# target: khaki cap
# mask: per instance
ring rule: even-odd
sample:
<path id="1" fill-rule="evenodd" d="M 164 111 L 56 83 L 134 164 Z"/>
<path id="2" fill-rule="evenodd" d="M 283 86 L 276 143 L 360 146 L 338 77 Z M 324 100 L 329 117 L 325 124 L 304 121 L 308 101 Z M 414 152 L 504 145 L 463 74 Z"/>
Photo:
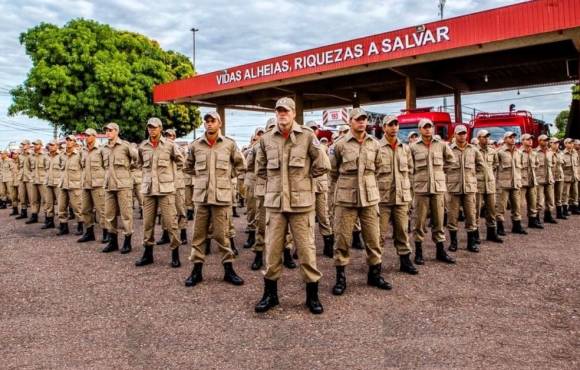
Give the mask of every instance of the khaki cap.
<path id="1" fill-rule="evenodd" d="M 483 129 L 483 130 L 478 131 L 477 136 L 478 137 L 487 137 L 491 135 L 488 130 Z"/>
<path id="2" fill-rule="evenodd" d="M 203 118 L 204 121 L 207 121 L 210 117 L 221 122 L 222 122 L 221 119 L 220 115 L 218 113 L 214 111 L 210 112 L 209 112 L 204 115 Z"/>
<path id="3" fill-rule="evenodd" d="M 566 138 L 564 141 L 564 144 L 567 144 L 573 142 L 574 140 L 570 138 Z"/>
<path id="4" fill-rule="evenodd" d="M 267 120 L 266 126 L 266 130 L 267 130 L 275 126 L 277 122 L 276 119 L 277 118 L 272 117 Z"/>
<path id="5" fill-rule="evenodd" d="M 580 145 L 580 140 L 579 139 L 575 139 L 577 140 L 574 140 L 574 144 L 576 145 Z"/>
<path id="6" fill-rule="evenodd" d="M 84 132 L 85 135 L 92 136 L 96 136 L 97 134 L 96 130 L 92 128 L 87 128 Z"/>
<path id="7" fill-rule="evenodd" d="M 419 136 L 417 132 L 413 131 L 412 131 L 407 135 L 407 139 L 409 139 L 413 136 L 417 136 L 417 137 Z"/>
<path id="8" fill-rule="evenodd" d="M 325 143 L 329 141 L 328 140 L 326 137 L 322 137 L 320 140 L 321 143 Z"/>
<path id="9" fill-rule="evenodd" d="M 349 126 L 345 125 L 340 125 L 338 129 L 339 132 L 345 132 L 349 130 L 350 129 Z"/>
<path id="10" fill-rule="evenodd" d="M 31 143 L 34 145 L 43 145 L 43 143 L 41 139 L 37 139 Z"/>
<path id="11" fill-rule="evenodd" d="M 254 133 L 254 135 L 257 135 L 259 133 L 263 133 L 266 131 L 263 128 L 259 127 L 257 128 L 256 129 Z"/>
<path id="12" fill-rule="evenodd" d="M 508 131 L 504 133 L 503 138 L 504 139 L 511 137 L 513 137 L 517 136 L 516 133 L 515 133 L 511 131 Z"/>
<path id="13" fill-rule="evenodd" d="M 544 134 L 543 134 L 539 136 L 538 139 L 539 140 L 548 140 L 548 136 Z"/>
<path id="14" fill-rule="evenodd" d="M 175 136 L 176 138 L 176 133 L 175 129 L 171 128 L 165 130 L 165 134 L 168 135 Z"/>
<path id="15" fill-rule="evenodd" d="M 308 121 L 306 124 L 307 127 L 315 129 L 319 129 L 320 127 L 316 121 Z"/>
<path id="16" fill-rule="evenodd" d="M 467 133 L 467 127 L 464 125 L 457 125 L 455 128 L 454 133 L 457 134 L 463 133 Z"/>
<path id="17" fill-rule="evenodd" d="M 523 134 L 521 137 L 521 140 L 525 140 L 532 139 L 533 137 L 533 135 L 526 133 L 527 134 Z"/>
<path id="18" fill-rule="evenodd" d="M 471 140 L 471 144 L 474 145 L 478 145 L 479 141 L 477 138 L 472 138 Z"/>
<path id="19" fill-rule="evenodd" d="M 390 115 L 388 115 L 384 117 L 382 122 L 383 126 L 388 126 L 393 123 L 394 123 L 398 124 L 398 120 L 396 116 Z"/>
<path id="20" fill-rule="evenodd" d="M 278 99 L 276 103 L 275 108 L 276 109 L 280 107 L 284 108 L 287 110 L 295 111 L 295 103 L 293 99 L 288 97 L 285 97 Z"/>
<path id="21" fill-rule="evenodd" d="M 553 138 L 550 138 L 549 142 L 552 143 L 557 143 L 561 141 L 557 138 L 555 137 L 551 137 Z"/>
<path id="22" fill-rule="evenodd" d="M 22 145 L 30 145 L 30 141 L 27 139 L 26 139 L 22 141 L 21 144 Z"/>
<path id="23" fill-rule="evenodd" d="M 422 128 L 427 125 L 433 126 L 433 122 L 429 119 L 425 118 L 421 118 L 418 123 L 418 127 L 419 129 Z"/>
<path id="24" fill-rule="evenodd" d="M 58 141 L 54 139 L 52 141 L 51 139 L 48 143 L 48 145 L 58 145 Z"/>
<path id="25" fill-rule="evenodd" d="M 109 122 L 111 123 L 107 123 L 104 128 L 107 129 L 109 129 L 119 131 L 119 127 L 118 124 L 117 124 L 113 122 Z"/>
<path id="26" fill-rule="evenodd" d="M 65 138 L 65 140 L 69 141 L 67 140 L 69 140 L 77 142 L 76 141 L 76 137 L 73 135 L 67 135 Z"/>
<path id="27" fill-rule="evenodd" d="M 351 119 L 355 119 L 355 120 L 363 116 L 368 117 L 368 115 L 365 110 L 364 110 L 361 108 L 355 108 L 351 110 L 349 114 L 349 120 Z"/>
<path id="28" fill-rule="evenodd" d="M 160 119 L 156 117 L 153 117 L 148 119 L 147 124 L 146 126 L 149 127 L 149 126 L 157 128 L 161 127 L 162 129 L 163 125 Z"/>

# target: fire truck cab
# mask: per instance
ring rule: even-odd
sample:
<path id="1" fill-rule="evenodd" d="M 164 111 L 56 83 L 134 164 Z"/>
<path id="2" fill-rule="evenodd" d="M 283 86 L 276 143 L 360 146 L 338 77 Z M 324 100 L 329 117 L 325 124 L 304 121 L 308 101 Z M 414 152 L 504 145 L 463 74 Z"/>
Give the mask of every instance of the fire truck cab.
<path id="1" fill-rule="evenodd" d="M 537 137 L 543 134 L 549 135 L 549 130 L 547 125 L 541 121 L 534 119 L 529 111 L 519 110 L 510 112 L 498 113 L 478 113 L 474 119 L 470 122 L 471 132 L 471 137 L 477 137 L 477 133 L 484 129 L 488 131 L 491 139 L 497 141 L 503 139 L 504 132 L 511 131 L 517 134 L 517 142 L 520 142 L 522 134 L 532 134 L 534 138 L 534 146 L 537 146 Z"/>
<path id="2" fill-rule="evenodd" d="M 399 139 L 406 143 L 408 134 L 412 131 L 419 133 L 418 124 L 419 120 L 425 118 L 430 119 L 434 124 L 434 135 L 439 135 L 444 141 L 449 141 L 454 132 L 454 126 L 451 120 L 451 115 L 447 112 L 443 112 L 433 111 L 433 107 L 422 108 L 405 110 L 401 110 L 402 114 L 397 117 L 400 126 L 399 135 Z"/>

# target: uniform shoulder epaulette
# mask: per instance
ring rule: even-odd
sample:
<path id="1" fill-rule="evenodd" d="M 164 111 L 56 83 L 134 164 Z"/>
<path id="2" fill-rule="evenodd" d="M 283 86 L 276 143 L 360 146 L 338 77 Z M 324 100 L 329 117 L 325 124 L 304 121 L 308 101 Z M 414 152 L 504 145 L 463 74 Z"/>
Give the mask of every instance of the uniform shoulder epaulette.
<path id="1" fill-rule="evenodd" d="M 315 131 L 310 128 L 305 126 L 301 126 L 302 130 L 304 130 L 308 132 L 315 133 L 313 132 Z"/>
<path id="2" fill-rule="evenodd" d="M 225 135 L 224 134 L 224 138 L 228 139 L 234 142 L 236 142 L 236 141 L 233 137 Z"/>

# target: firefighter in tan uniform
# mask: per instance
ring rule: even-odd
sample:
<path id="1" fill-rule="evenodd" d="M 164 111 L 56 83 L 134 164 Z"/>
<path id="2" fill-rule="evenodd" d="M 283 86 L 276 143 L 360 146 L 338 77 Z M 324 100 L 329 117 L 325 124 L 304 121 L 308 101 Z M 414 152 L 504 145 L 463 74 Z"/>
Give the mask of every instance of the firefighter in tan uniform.
<path id="1" fill-rule="evenodd" d="M 133 230 L 133 184 L 130 171 L 131 167 L 137 160 L 137 151 L 132 149 L 129 143 L 123 140 L 119 137 L 119 127 L 116 123 L 110 122 L 105 127 L 108 143 L 102 148 L 104 157 L 105 169 L 105 215 L 108 234 L 108 245 L 101 251 L 107 253 L 118 250 L 118 241 L 117 216 L 120 215 L 122 222 L 123 231 L 125 236 L 123 246 L 120 252 L 123 254 L 130 252 L 132 248 L 131 241 Z"/>
<path id="2" fill-rule="evenodd" d="M 48 165 L 46 156 L 43 152 L 43 141 L 38 139 L 33 142 L 33 152 L 29 158 L 32 175 L 30 186 L 30 202 L 31 214 L 29 219 L 24 223 L 29 224 L 33 224 L 38 222 L 38 214 L 44 205 L 45 191 L 46 169 Z"/>
<path id="3" fill-rule="evenodd" d="M 62 157 L 58 150 L 58 143 L 55 139 L 48 143 L 48 151 L 47 155 L 48 163 L 45 186 L 45 210 L 46 216 L 45 223 L 40 229 L 49 229 L 55 227 L 54 218 L 58 211 L 57 206 L 60 191 L 60 181 L 62 174 L 61 167 L 62 169 Z"/>
<path id="4" fill-rule="evenodd" d="M 181 266 L 179 255 L 179 247 L 181 243 L 178 236 L 178 228 L 176 198 L 176 186 L 177 168 L 182 168 L 184 160 L 182 150 L 170 139 L 162 136 L 162 123 L 159 118 L 153 117 L 147 121 L 147 127 L 149 138 L 141 143 L 138 147 L 138 165 L 143 171 L 143 179 L 141 191 L 143 195 L 143 213 L 144 217 L 143 232 L 144 253 L 140 260 L 134 264 L 139 267 L 148 265 L 154 262 L 153 254 L 155 221 L 159 209 L 163 228 L 169 234 L 172 252 L 172 258 L 171 267 L 177 268 Z"/>
<path id="5" fill-rule="evenodd" d="M 580 194 L 580 182 L 577 180 L 570 190 L 570 198 L 569 202 L 571 206 L 571 213 L 574 215 L 580 215 L 579 192 Z M 580 140 L 576 139 L 574 142 L 574 150 L 580 161 Z M 576 173 L 577 177 L 580 177 L 580 164 L 576 169 Z"/>
<path id="6" fill-rule="evenodd" d="M 460 208 L 462 208 L 465 216 L 465 227 L 467 234 L 467 250 L 473 252 L 479 252 L 479 248 L 476 242 L 476 231 L 478 227 L 476 223 L 476 201 L 478 188 L 476 172 L 484 172 L 484 159 L 477 147 L 467 142 L 467 128 L 463 125 L 456 125 L 454 135 L 455 142 L 449 146 L 452 151 L 456 160 L 452 165 L 448 167 L 446 172 L 447 178 L 447 187 L 449 195 L 448 208 L 448 228 L 450 236 L 449 251 L 457 251 L 458 247 L 458 241 L 457 237 L 458 227 L 458 217 Z"/>
<path id="7" fill-rule="evenodd" d="M 413 275 L 418 273 L 410 258 L 412 252 L 409 243 L 409 205 L 412 200 L 410 175 L 413 171 L 413 164 L 411 152 L 409 146 L 398 139 L 399 123 L 395 116 L 386 116 L 383 120 L 382 124 L 384 135 L 380 142 L 380 152 L 381 164 L 378 170 L 377 179 L 380 196 L 379 208 L 380 212 L 380 246 L 384 247 L 388 234 L 389 225 L 393 224 L 393 240 L 395 249 L 400 260 L 400 271 Z"/>
<path id="8" fill-rule="evenodd" d="M 82 164 L 80 151 L 77 145 L 76 139 L 74 135 L 70 135 L 66 137 L 66 147 L 65 151 L 62 155 L 61 168 L 62 170 L 60 184 L 59 183 L 60 190 L 58 198 L 59 222 L 59 230 L 57 235 L 64 235 L 69 234 L 68 219 L 69 213 L 68 208 L 72 207 L 78 223 L 77 232 L 83 229 L 83 224 L 80 217 L 81 203 Z"/>
<path id="9" fill-rule="evenodd" d="M 194 212 L 193 193 L 193 175 L 183 172 L 184 183 L 185 187 L 185 196 L 186 216 L 188 221 L 192 221 Z M 183 146 L 182 151 L 185 159 L 188 155 L 188 146 Z"/>
<path id="10" fill-rule="evenodd" d="M 290 229 L 299 256 L 301 276 L 306 283 L 306 305 L 311 313 L 319 314 L 324 311 L 318 297 L 318 282 L 322 275 L 316 265 L 316 252 L 314 240 L 314 192 L 312 179 L 327 173 L 329 169 L 328 164 L 324 159 L 318 140 L 311 129 L 298 124 L 295 120 L 296 114 L 295 102 L 290 98 L 281 98 L 276 103 L 276 122 L 273 128 L 266 131 L 260 141 L 256 155 L 256 171 L 258 178 L 265 179 L 266 183 L 264 206 L 267 210 L 266 217 L 266 272 L 264 278 L 264 294 L 255 307 L 255 312 L 265 312 L 278 304 L 277 282 L 281 275 L 286 237 Z"/>
<path id="11" fill-rule="evenodd" d="M 580 158 L 574 148 L 574 140 L 570 138 L 566 138 L 564 141 L 565 148 L 562 152 L 562 164 L 564 176 L 564 184 L 562 193 L 563 213 L 565 216 L 569 216 L 577 211 L 572 200 L 574 189 L 580 180 Z"/>
<path id="12" fill-rule="evenodd" d="M 30 140 L 23 140 L 21 143 L 21 151 L 18 158 L 19 163 L 18 167 L 19 171 L 18 175 L 19 185 L 18 191 L 19 197 L 19 201 L 21 212 L 19 216 L 15 217 L 15 219 L 24 219 L 28 218 L 28 207 L 31 201 L 32 187 L 32 171 L 30 167 L 30 151 L 29 153 L 30 144 Z"/>
<path id="13" fill-rule="evenodd" d="M 330 175 L 336 184 L 335 197 L 335 222 L 336 240 L 334 252 L 336 271 L 336 283 L 332 291 L 333 295 L 342 295 L 346 288 L 345 266 L 349 263 L 352 232 L 358 218 L 363 226 L 362 233 L 367 255 L 368 275 L 367 284 L 382 289 L 390 290 L 392 286 L 381 277 L 382 247 L 380 242 L 379 209 L 380 194 L 377 186 L 376 175 L 381 165 L 380 145 L 376 139 L 366 133 L 366 128 L 368 124 L 368 117 L 365 111 L 359 108 L 355 108 L 349 113 L 350 132 L 335 145 L 334 149 L 330 151 L 330 160 L 332 168 Z"/>
<path id="14" fill-rule="evenodd" d="M 486 224 L 486 240 L 498 243 L 503 243 L 503 241 L 497 234 L 496 197 L 496 181 L 495 172 L 499 163 L 496 151 L 490 143 L 490 133 L 486 130 L 480 130 L 477 134 L 477 147 L 483 158 L 483 166 L 481 171 L 477 171 L 477 181 L 478 187 L 476 209 L 476 219 L 475 224 L 477 228 L 476 235 L 476 240 L 479 240 L 479 227 L 480 213 L 484 204 Z"/>
<path id="15" fill-rule="evenodd" d="M 533 142 L 533 136 L 529 134 L 525 134 L 521 136 L 522 145 L 521 149 L 522 155 L 522 187 L 520 191 L 521 197 L 520 206 L 525 200 L 527 208 L 528 227 L 531 228 L 543 229 L 537 210 L 537 183 L 536 170 L 538 165 L 537 154 L 532 148 Z"/>
<path id="16" fill-rule="evenodd" d="M 142 168 L 134 161 L 130 169 L 131 176 L 133 181 L 132 196 L 133 201 L 132 208 L 134 207 L 134 202 L 137 201 L 137 206 L 139 210 L 140 219 L 143 219 L 143 195 L 141 192 L 141 187 L 143 177 Z M 130 143 L 132 150 L 136 153 L 138 149 L 138 145 L 135 143 Z"/>
<path id="17" fill-rule="evenodd" d="M 81 243 L 95 240 L 94 227 L 96 221 L 95 216 L 98 216 L 99 225 L 102 229 L 103 241 L 107 239 L 107 233 L 104 206 L 105 199 L 104 180 L 105 176 L 104 161 L 104 155 L 96 140 L 97 133 L 94 129 L 90 128 L 84 131 L 86 138 L 86 146 L 82 151 L 82 169 L 83 167 L 82 177 L 81 214 L 85 227 L 85 233 L 77 242 Z"/>
<path id="18" fill-rule="evenodd" d="M 8 201 L 14 202 L 12 195 L 12 184 L 13 180 L 12 173 L 14 164 L 12 159 L 8 155 L 8 151 L 2 151 L 1 154 L 0 176 L 1 180 L 0 186 L 1 202 L 0 209 L 6 209 Z"/>
<path id="19" fill-rule="evenodd" d="M 508 200 L 511 205 L 512 233 L 521 234 L 527 234 L 521 224 L 520 201 L 521 203 L 520 190 L 522 183 L 522 155 L 515 145 L 516 133 L 509 131 L 503 135 L 503 146 L 498 149 L 497 153 L 498 157 L 497 182 L 499 197 L 497 204 L 497 231 L 498 235 L 506 235 L 504 227 L 504 218 Z"/>
<path id="20" fill-rule="evenodd" d="M 562 152 L 560 150 L 560 140 L 556 138 L 550 138 L 550 150 L 552 151 L 554 158 L 554 162 L 555 162 L 553 170 L 554 180 L 554 202 L 556 210 L 556 218 L 564 220 L 568 218 L 563 214 L 563 207 L 562 196 L 564 183 L 563 160 Z"/>
<path id="21" fill-rule="evenodd" d="M 554 171 L 558 160 L 556 156 L 551 150 L 549 146 L 549 139 L 547 135 L 539 135 L 538 140 L 539 146 L 535 149 L 537 160 L 536 178 L 538 183 L 536 193 L 537 191 L 537 209 L 538 219 L 543 212 L 544 223 L 558 224 L 552 215 L 555 208 L 554 199 L 554 185 L 555 181 L 554 176 Z"/>
<path id="22" fill-rule="evenodd" d="M 232 263 L 234 259 L 234 255 L 227 237 L 233 197 L 232 176 L 245 171 L 245 164 L 244 159 L 234 140 L 221 134 L 220 129 L 222 125 L 221 118 L 216 112 L 210 112 L 204 116 L 205 134 L 189 145 L 189 152 L 184 171 L 195 175 L 193 199 L 195 204 L 195 210 L 191 252 L 190 259 L 193 263 L 193 268 L 191 274 L 185 281 L 185 285 L 190 287 L 194 286 L 203 280 L 202 270 L 205 259 L 205 249 L 206 241 L 209 237 L 210 224 L 212 228 L 212 238 L 218 243 L 222 257 L 222 262 L 225 271 L 224 280 L 234 285 L 241 285 L 245 282 L 235 273 Z"/>
<path id="23" fill-rule="evenodd" d="M 426 223 L 427 216 L 430 210 L 432 225 L 432 239 L 436 244 L 436 260 L 447 263 L 455 263 L 455 259 L 447 254 L 444 247 L 445 237 L 443 227 L 445 204 L 445 194 L 447 190 L 444 168 L 453 165 L 456 160 L 450 148 L 443 142 L 433 137 L 433 122 L 428 119 L 421 119 L 418 124 L 421 138 L 410 146 L 413 159 L 413 188 L 415 196 L 415 207 L 416 217 L 414 230 L 415 246 L 415 263 L 420 265 L 424 264 L 422 245 L 425 237 Z"/>
<path id="24" fill-rule="evenodd" d="M 255 195 L 256 180 L 255 169 L 255 157 L 256 147 L 260 139 L 264 133 L 264 129 L 260 128 L 257 128 L 254 133 L 251 143 L 245 154 L 245 158 L 247 166 L 247 170 L 245 175 L 244 182 L 246 187 L 247 225 L 248 236 L 247 240 L 243 246 L 243 248 L 252 248 L 256 241 L 257 217 L 257 199 Z"/>

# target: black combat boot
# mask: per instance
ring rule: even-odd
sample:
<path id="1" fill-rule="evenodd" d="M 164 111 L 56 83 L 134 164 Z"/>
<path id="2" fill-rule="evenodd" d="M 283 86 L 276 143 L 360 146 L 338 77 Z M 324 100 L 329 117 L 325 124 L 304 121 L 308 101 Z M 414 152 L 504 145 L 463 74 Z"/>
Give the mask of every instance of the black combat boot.
<path id="1" fill-rule="evenodd" d="M 153 253 L 153 246 L 151 245 L 145 245 L 144 248 L 144 252 L 142 256 L 139 260 L 135 262 L 135 266 L 140 267 L 145 266 L 151 264 L 153 264 L 154 260 Z"/>
<path id="2" fill-rule="evenodd" d="M 264 278 L 264 292 L 262 297 L 255 307 L 255 312 L 260 313 L 265 312 L 279 304 L 278 296 L 277 291 L 277 281 L 271 280 Z"/>
<path id="3" fill-rule="evenodd" d="M 140 207 L 139 210 L 139 219 L 141 219 L 142 221 L 143 217 L 143 208 Z"/>
<path id="4" fill-rule="evenodd" d="M 502 236 L 506 236 L 506 234 L 503 221 L 499 221 L 498 219 L 497 224 L 497 235 Z"/>
<path id="5" fill-rule="evenodd" d="M 312 314 L 322 314 L 324 310 L 318 296 L 318 282 L 312 282 L 306 284 L 306 302 L 305 304 L 309 309 Z"/>
<path id="6" fill-rule="evenodd" d="M 563 214 L 566 218 L 570 216 L 569 209 L 568 210 L 568 205 L 564 205 L 562 206 L 563 210 Z"/>
<path id="7" fill-rule="evenodd" d="M 21 212 L 19 216 L 15 217 L 15 219 L 23 219 L 28 218 L 27 209 L 21 209 Z"/>
<path id="8" fill-rule="evenodd" d="M 528 219 L 528 228 L 541 229 L 543 229 L 544 228 L 540 221 L 539 216 L 533 216 L 535 217 L 529 216 Z"/>
<path id="9" fill-rule="evenodd" d="M 202 271 L 203 267 L 203 263 L 195 263 L 193 267 L 192 271 L 190 275 L 185 281 L 185 286 L 188 287 L 193 287 L 200 282 L 203 281 Z"/>
<path id="10" fill-rule="evenodd" d="M 414 260 L 415 264 L 419 265 L 423 265 L 424 263 L 423 255 L 422 250 L 422 243 L 417 241 L 415 243 L 415 256 Z"/>
<path id="11" fill-rule="evenodd" d="M 38 214 L 36 213 L 32 213 L 30 219 L 29 219 L 24 223 L 27 224 L 34 224 L 38 222 Z"/>
<path id="12" fill-rule="evenodd" d="M 68 210 L 68 218 L 69 220 L 73 220 L 75 217 L 74 211 L 72 207 L 69 207 Z"/>
<path id="13" fill-rule="evenodd" d="M 6 202 L 2 200 L 1 202 L 0 200 L 0 209 L 6 209 L 7 207 Z"/>
<path id="14" fill-rule="evenodd" d="M 550 211 L 548 210 L 547 209 L 544 213 L 544 223 L 555 224 L 559 223 L 553 218 L 553 217 Z"/>
<path id="15" fill-rule="evenodd" d="M 94 226 L 90 226 L 89 228 L 88 226 L 83 236 L 77 240 L 78 243 L 82 243 L 95 240 L 94 230 Z"/>
<path id="16" fill-rule="evenodd" d="M 418 271 L 411 261 L 410 257 L 410 253 L 408 254 L 399 256 L 400 260 L 400 272 L 403 272 L 411 275 L 415 275 L 418 274 Z"/>
<path id="17" fill-rule="evenodd" d="M 11 216 L 18 216 L 19 212 L 18 214 L 18 208 L 16 207 L 12 207 L 12 212 L 8 215 Z"/>
<path id="18" fill-rule="evenodd" d="M 580 215 L 580 207 L 577 205 L 572 205 L 571 213 L 574 215 Z"/>
<path id="19" fill-rule="evenodd" d="M 122 247 L 120 251 L 121 254 L 126 254 L 131 252 L 132 248 L 131 241 L 132 235 L 126 235 L 124 239 L 124 242 Z"/>
<path id="20" fill-rule="evenodd" d="M 332 290 L 332 294 L 335 295 L 342 295 L 346 289 L 347 285 L 346 281 L 345 266 L 336 266 L 336 282 Z"/>
<path id="21" fill-rule="evenodd" d="M 181 243 L 182 245 L 186 245 L 188 241 L 187 238 L 187 230 L 185 229 L 181 229 L 180 234 Z"/>
<path id="22" fill-rule="evenodd" d="M 471 231 L 467 233 L 467 249 L 468 251 L 478 253 L 480 250 L 479 246 L 477 245 L 476 240 L 475 231 Z"/>
<path id="23" fill-rule="evenodd" d="M 255 243 L 256 230 L 249 230 L 248 233 L 248 237 L 246 242 L 244 243 L 243 248 L 246 249 L 251 248 Z"/>
<path id="24" fill-rule="evenodd" d="M 492 227 L 487 227 L 487 231 L 486 240 L 489 241 L 497 243 L 503 243 L 503 241 L 497 234 L 496 227 L 490 226 Z"/>
<path id="25" fill-rule="evenodd" d="M 237 207 L 232 207 L 232 213 L 233 217 L 238 218 L 240 217 L 238 213 L 237 212 Z"/>
<path id="26" fill-rule="evenodd" d="M 175 247 L 177 248 L 172 249 L 172 253 L 171 258 L 172 256 L 171 267 L 173 268 L 177 268 L 181 266 L 179 252 L 179 247 Z"/>
<path id="27" fill-rule="evenodd" d="M 293 259 L 291 255 L 291 252 L 289 248 L 284 248 L 283 260 L 283 264 L 286 268 L 291 269 L 293 269 L 297 267 L 297 266 Z"/>
<path id="28" fill-rule="evenodd" d="M 54 222 L 54 218 L 52 217 L 46 216 L 45 218 L 45 222 L 41 229 L 47 229 L 54 228 L 55 226 Z"/>
<path id="29" fill-rule="evenodd" d="M 187 210 L 187 220 L 189 221 L 193 220 L 193 217 L 194 211 L 190 209 L 191 210 Z"/>
<path id="30" fill-rule="evenodd" d="M 475 243 L 479 245 L 480 243 L 481 245 L 481 240 L 480 235 L 479 228 L 474 231 L 474 233 Z"/>
<path id="31" fill-rule="evenodd" d="M 161 239 L 156 242 L 156 245 L 162 245 L 170 243 L 170 238 L 168 230 L 163 230 L 162 234 Z"/>
<path id="32" fill-rule="evenodd" d="M 232 284 L 232 285 L 239 286 L 244 284 L 244 280 L 236 274 L 236 273 L 233 268 L 233 266 L 231 262 L 227 262 L 223 264 L 224 268 L 224 276 L 223 280 Z"/>
<path id="33" fill-rule="evenodd" d="M 108 253 L 119 250 L 118 243 L 118 237 L 116 233 L 109 233 L 108 236 L 108 244 L 103 248 L 101 252 L 104 253 Z"/>
<path id="34" fill-rule="evenodd" d="M 102 232 L 102 238 L 101 243 L 108 243 L 108 240 L 109 236 L 108 231 L 107 229 L 103 229 Z"/>
<path id="35" fill-rule="evenodd" d="M 357 249 L 361 250 L 364 249 L 364 243 L 362 239 L 361 232 L 362 231 L 353 231 L 352 234 L 352 241 L 351 248 L 353 249 Z"/>
<path id="36" fill-rule="evenodd" d="M 254 260 L 251 266 L 251 269 L 255 271 L 260 269 L 263 265 L 263 252 L 261 251 L 256 251 Z"/>
<path id="37" fill-rule="evenodd" d="M 563 206 L 557 206 L 556 209 L 557 215 L 557 219 L 559 219 L 566 220 L 567 218 L 564 214 L 563 210 Z"/>
<path id="38" fill-rule="evenodd" d="M 234 238 L 231 238 L 229 239 L 230 243 L 230 247 L 231 249 L 233 254 L 237 257 L 239 254 L 239 253 L 235 245 L 235 241 Z"/>
<path id="39" fill-rule="evenodd" d="M 83 222 L 78 222 L 77 224 L 77 228 L 75 233 L 73 234 L 78 236 L 83 235 L 84 231 L 83 232 L 84 226 Z"/>
<path id="40" fill-rule="evenodd" d="M 60 223 L 59 226 L 59 230 L 56 235 L 59 236 L 70 234 L 69 233 L 68 223 Z"/>
<path id="41" fill-rule="evenodd" d="M 333 258 L 334 237 L 334 235 L 326 235 L 328 236 L 323 236 L 324 246 L 323 251 L 323 255 L 329 258 Z"/>
<path id="42" fill-rule="evenodd" d="M 450 237 L 450 244 L 448 248 L 448 250 L 453 252 L 457 251 L 458 248 L 457 231 L 449 231 Z"/>
<path id="43" fill-rule="evenodd" d="M 207 255 L 211 254 L 211 239 L 206 239 L 205 246 L 205 255 Z"/>
<path id="44" fill-rule="evenodd" d="M 445 252 L 444 243 L 442 242 L 437 242 L 436 245 L 436 259 L 439 261 L 444 262 L 450 264 L 452 264 L 456 263 L 455 259 L 451 257 Z"/>
<path id="45" fill-rule="evenodd" d="M 367 285 L 379 288 L 385 290 L 392 290 L 392 285 L 384 280 L 384 279 L 381 275 L 381 264 L 374 265 L 370 266 L 369 265 L 369 269 L 367 277 Z"/>
<path id="46" fill-rule="evenodd" d="M 512 224 L 512 233 L 517 234 L 521 234 L 526 235 L 528 234 L 526 230 L 522 227 L 521 220 L 517 220 L 519 221 L 513 221 Z"/>

